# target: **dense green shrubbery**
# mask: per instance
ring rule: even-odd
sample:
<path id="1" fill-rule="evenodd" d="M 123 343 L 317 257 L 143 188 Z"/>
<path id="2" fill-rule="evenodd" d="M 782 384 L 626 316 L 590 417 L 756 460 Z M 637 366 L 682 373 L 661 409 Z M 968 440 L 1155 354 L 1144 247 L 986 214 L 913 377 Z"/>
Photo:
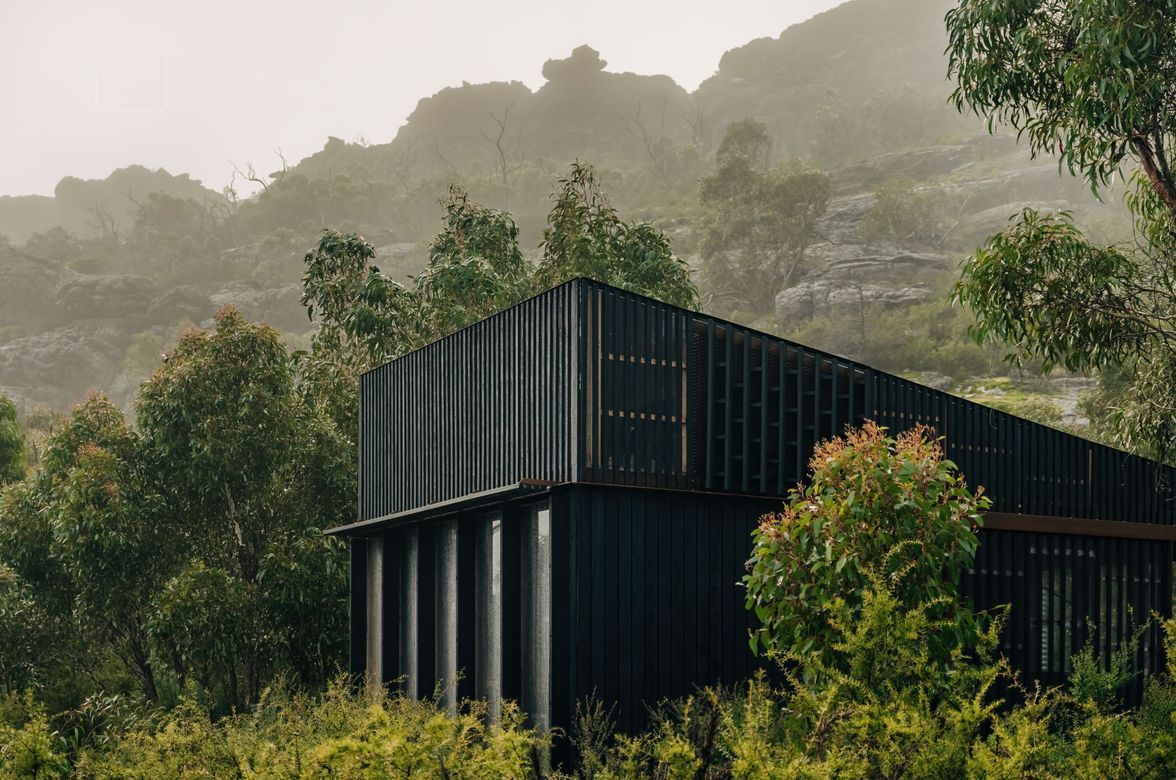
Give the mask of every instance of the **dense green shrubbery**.
<path id="1" fill-rule="evenodd" d="M 1020 689 L 1006 664 L 992 655 L 1000 622 L 991 622 L 975 648 L 983 659 L 944 676 L 930 640 L 938 621 L 922 607 L 906 609 L 884 585 L 867 591 L 860 616 L 853 624 L 836 622 L 837 646 L 850 663 L 846 674 L 823 663 L 818 656 L 794 655 L 784 686 L 774 689 L 761 675 L 735 691 L 706 690 L 664 711 L 649 732 L 635 738 L 621 738 L 585 754 L 585 776 L 600 780 L 631 777 L 783 779 L 787 778 L 1167 778 L 1176 771 L 1176 667 L 1170 662 L 1166 673 L 1150 681 L 1140 709 L 1117 713 L 1109 700 L 1094 693 L 1114 690 L 1115 671 L 1103 671 L 1098 663 L 1082 664 L 1087 690 L 1071 682 L 1073 691 Z M 994 693 L 1002 685 L 1011 686 L 1023 703 L 1012 705 Z M 1176 636 L 1176 623 L 1168 621 L 1168 642 Z"/>
<path id="2" fill-rule="evenodd" d="M 1122 670 L 1105 671 L 1089 652 L 1075 659 L 1070 692 L 1019 689 L 1006 664 L 994 655 L 1000 621 L 991 621 L 972 647 L 977 662 L 960 662 L 945 676 L 933 638 L 939 625 L 933 608 L 905 607 L 881 579 L 865 591 L 859 614 L 843 613 L 831 624 L 844 669 L 826 664 L 819 655 L 790 654 L 784 684 L 774 688 L 761 674 L 736 690 L 708 689 L 659 709 L 652 728 L 637 736 L 615 736 L 601 707 L 587 708 L 573 734 L 581 758 L 566 774 L 599 780 L 626 778 L 1169 778 L 1176 764 L 1176 621 L 1168 621 L 1169 665 L 1164 674 L 1150 680 L 1140 709 L 1116 712 L 1114 694 Z M 549 741 L 525 727 L 522 714 L 513 706 L 504 707 L 501 726 L 486 726 L 483 706 L 472 703 L 454 716 L 436 702 L 352 693 L 340 680 L 317 698 L 278 686 L 267 691 L 254 712 L 215 719 L 192 698 L 170 711 L 139 708 L 118 697 L 95 699 L 51 722 L 30 697 L 14 694 L 0 700 L 0 778 L 110 777 L 129 778 L 520 778 L 552 774 L 539 768 Z M 1024 702 L 1010 705 L 995 693 L 1009 685 Z"/>
<path id="3" fill-rule="evenodd" d="M 752 648 L 794 654 L 848 671 L 835 646 L 845 627 L 855 621 L 873 581 L 881 577 L 902 607 L 933 609 L 939 614 L 931 641 L 941 662 L 972 640 L 977 626 L 971 612 L 959 604 L 956 584 L 963 569 L 970 565 L 979 542 L 974 529 L 983 522 L 980 513 L 991 504 L 981 491 L 972 492 L 926 428 L 918 426 L 893 438 L 873 422 L 816 446 L 809 464 L 810 481 L 792 490 L 782 512 L 766 515 L 753 534 L 755 544 L 745 580 L 748 608 L 754 610 L 762 625 L 752 636 Z"/>
<path id="4" fill-rule="evenodd" d="M 966 559 L 975 540 L 970 527 L 980 503 L 921 430 L 891 440 L 878 427 L 870 426 L 817 449 L 812 486 L 797 491 L 787 512 L 765 520 L 748 581 L 753 602 L 788 621 L 768 621 L 765 642 L 781 663 L 782 685 L 772 685 L 762 673 L 737 690 L 705 689 L 682 701 L 662 705 L 645 734 L 615 736 L 607 713 L 600 704 L 584 707 L 572 734 L 547 737 L 530 730 L 517 706 L 505 705 L 500 725 L 487 725 L 485 705 L 470 702 L 454 715 L 439 703 L 354 692 L 340 679 L 316 697 L 277 681 L 251 711 L 216 718 L 198 695 L 187 695 L 171 710 L 115 696 L 93 696 L 80 707 L 51 719 L 29 694 L 0 697 L 0 778 L 402 778 L 519 778 L 551 775 L 545 757 L 551 739 L 571 738 L 580 757 L 565 772 L 587 780 L 630 778 L 1170 778 L 1176 769 L 1176 619 L 1166 623 L 1167 669 L 1148 681 L 1142 706 L 1122 712 L 1116 695 L 1131 678 L 1131 644 L 1104 660 L 1085 650 L 1074 657 L 1069 691 L 1024 688 L 997 651 L 1002 615 L 973 617 L 940 575 Z M 814 588 L 803 592 L 762 586 L 771 577 L 787 577 Z M 853 531 L 869 515 L 885 532 L 881 538 Z M 775 542 L 786 532 L 801 556 L 791 561 Z"/>
<path id="5" fill-rule="evenodd" d="M 254 712 L 215 719 L 192 698 L 169 711 L 128 707 L 126 700 L 92 700 L 60 719 L 62 726 L 55 729 L 31 697 L 15 695 L 0 700 L 0 778 L 49 778 L 69 776 L 103 778 L 234 778 L 427 777 L 474 778 L 525 777 L 546 747 L 546 739 L 523 726 L 523 716 L 514 706 L 503 707 L 501 726 L 487 727 L 482 706 L 473 702 L 455 716 L 429 702 L 377 695 L 353 694 L 342 679 L 317 697 L 293 692 L 280 683 L 267 691 Z"/>

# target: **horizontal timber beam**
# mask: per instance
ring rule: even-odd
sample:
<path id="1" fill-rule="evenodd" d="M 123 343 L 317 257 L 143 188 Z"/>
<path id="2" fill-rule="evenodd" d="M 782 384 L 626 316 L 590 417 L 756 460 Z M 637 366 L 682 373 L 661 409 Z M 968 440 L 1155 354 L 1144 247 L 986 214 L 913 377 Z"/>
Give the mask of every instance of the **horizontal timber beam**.
<path id="1" fill-rule="evenodd" d="M 1176 526 L 1150 523 L 1112 521 L 1054 516 L 998 512 L 985 512 L 983 528 L 990 530 L 997 530 L 1074 535 L 1126 539 L 1176 542 Z"/>

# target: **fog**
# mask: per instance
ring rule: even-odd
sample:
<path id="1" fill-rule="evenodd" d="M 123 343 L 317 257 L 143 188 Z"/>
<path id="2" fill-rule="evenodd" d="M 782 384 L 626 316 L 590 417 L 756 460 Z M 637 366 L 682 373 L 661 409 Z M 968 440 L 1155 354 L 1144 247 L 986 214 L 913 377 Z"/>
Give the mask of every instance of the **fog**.
<path id="1" fill-rule="evenodd" d="M 692 270 L 707 311 L 890 371 L 934 375 L 929 381 L 965 393 L 1004 368 L 994 348 L 977 346 L 967 335 L 968 318 L 947 296 L 961 259 L 1025 208 L 1064 209 L 1108 239 L 1132 235 L 1127 214 L 1098 204 L 1081 181 L 1060 177 L 1054 159 L 1031 160 L 1011 136 L 989 137 L 981 121 L 949 105 L 943 17 L 954 0 L 870 0 L 745 1 L 695 7 L 659 2 L 462 4 L 439 7 L 353 0 L 324 5 L 214 0 L 201 4 L 0 2 L 0 391 L 22 410 L 66 409 L 95 387 L 129 412 L 140 384 L 185 327 L 203 326 L 223 305 L 276 327 L 294 350 L 308 347 L 314 327 L 301 303 L 304 256 L 327 227 L 357 233 L 372 243 L 380 271 L 406 285 L 425 268 L 443 216 L 438 201 L 456 184 L 477 204 L 509 212 L 529 263 L 538 258 L 555 188 L 575 160 L 593 166 L 607 200 L 624 219 L 649 222 Z M 759 135 L 758 169 L 743 172 L 727 200 L 703 198 L 701 182 L 730 173 L 717 153 L 728 133 L 741 126 Z M 793 271 L 748 285 L 723 263 L 763 235 L 750 257 L 778 255 L 789 246 Z M 734 195 L 768 188 L 813 195 L 812 222 L 796 228 L 775 195 L 760 195 L 773 208 L 750 209 Z M 744 236 L 720 234 L 747 212 L 763 216 Z M 232 178 L 233 164 L 256 168 L 255 182 Z M 1056 415 L 1073 414 L 1078 390 L 1069 389 Z"/>
<path id="2" fill-rule="evenodd" d="M 463 81 L 520 80 L 534 88 L 542 83 L 541 64 L 587 42 L 602 52 L 611 70 L 668 74 L 689 90 L 713 73 L 724 51 L 758 37 L 776 35 L 787 26 L 837 4 L 836 0 L 735 0 L 725 3 L 683 3 L 670 0 L 574 2 L 541 1 L 418 3 L 369 0 L 344 0 L 332 3 L 210 0 L 200 3 L 114 1 L 101 3 L 0 1 L 0 194 L 50 194 L 61 177 L 103 178 L 116 168 L 134 163 L 189 173 L 217 191 L 228 182 L 233 162 L 255 161 L 260 171 L 278 167 L 277 148 L 293 163 L 320 148 L 328 135 L 386 143 L 422 97 Z"/>

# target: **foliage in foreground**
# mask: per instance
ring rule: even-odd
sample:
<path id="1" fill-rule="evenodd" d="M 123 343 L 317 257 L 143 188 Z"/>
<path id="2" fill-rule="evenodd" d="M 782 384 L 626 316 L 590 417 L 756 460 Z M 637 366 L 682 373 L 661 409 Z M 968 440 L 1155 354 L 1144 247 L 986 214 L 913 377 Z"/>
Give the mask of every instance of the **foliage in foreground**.
<path id="1" fill-rule="evenodd" d="M 525 777 L 546 741 L 523 725 L 523 715 L 512 705 L 503 707 L 501 725 L 487 727 L 482 706 L 473 702 L 454 716 L 430 701 L 352 693 L 344 680 L 337 680 L 319 697 L 294 692 L 280 683 L 267 690 L 254 712 L 215 719 L 193 699 L 186 700 L 170 711 L 98 708 L 93 701 L 62 719 L 65 727 L 52 730 L 44 714 L 30 699 L 14 695 L 0 701 L 0 778 L 113 777 L 132 779 L 177 778 L 369 778 L 432 777 L 468 778 Z"/>
<path id="2" fill-rule="evenodd" d="M 1023 703 L 1009 704 L 997 693 L 1016 684 L 1006 664 L 994 656 L 1000 624 L 993 620 L 977 637 L 970 663 L 958 652 L 953 672 L 946 676 L 933 639 L 939 622 L 934 609 L 904 607 L 883 579 L 874 578 L 856 615 L 842 610 L 832 622 L 835 649 L 843 663 L 835 668 L 815 654 L 786 653 L 782 685 L 772 685 L 762 674 L 733 690 L 705 689 L 684 700 L 663 705 L 646 733 L 616 736 L 602 707 L 584 707 L 571 736 L 580 757 L 564 774 L 579 778 L 995 778 L 1168 778 L 1176 764 L 1176 653 L 1170 653 L 1167 671 L 1149 681 L 1142 707 L 1125 713 L 1116 709 L 1115 691 L 1125 680 L 1121 663 L 1108 670 L 1088 651 L 1075 658 L 1070 694 L 1055 690 L 1016 690 Z M 116 777 L 125 778 L 519 778 L 561 775 L 542 769 L 549 741 L 525 727 L 524 716 L 512 705 L 504 706 L 501 726 L 486 726 L 484 706 L 470 703 L 453 715 L 440 702 L 353 693 L 339 680 L 318 697 L 293 692 L 279 683 L 267 691 L 254 712 L 215 719 L 193 699 L 167 712 L 98 699 L 50 721 L 32 699 L 14 694 L 0 700 L 0 778 Z M 1169 649 L 1176 649 L 1176 620 L 1166 625 Z"/>
<path id="3" fill-rule="evenodd" d="M 762 673 L 737 690 L 703 690 L 684 700 L 662 705 L 646 733 L 616 736 L 603 706 L 587 706 L 570 736 L 580 757 L 567 771 L 580 778 L 1073 778 L 1169 778 L 1176 764 L 1176 619 L 1166 623 L 1167 669 L 1149 681 L 1141 708 L 1122 712 L 1115 696 L 1131 678 L 1132 643 L 1106 659 L 1084 650 L 1073 659 L 1069 691 L 1024 689 L 997 651 L 1003 616 L 972 616 L 956 594 L 935 581 L 970 555 L 971 517 L 980 505 L 922 430 L 891 440 L 873 425 L 820 448 L 813 483 L 793 497 L 823 509 L 798 506 L 766 524 L 793 535 L 804 557 L 792 563 L 823 572 L 806 583 L 819 592 L 824 577 L 830 590 L 806 601 L 805 594 L 759 588 L 756 599 L 774 615 L 792 614 L 793 634 L 768 633 L 782 683 L 774 686 Z M 0 778 L 103 777 L 174 778 L 514 778 L 546 776 L 548 739 L 528 729 L 523 714 L 507 703 L 499 725 L 486 725 L 486 706 L 472 702 L 451 714 L 438 698 L 427 702 L 350 691 L 344 680 L 334 681 L 321 696 L 293 692 L 279 679 L 250 711 L 217 718 L 194 696 L 170 710 L 101 696 L 51 720 L 29 695 L 0 697 Z M 893 547 L 887 553 L 873 536 L 853 531 L 874 514 L 881 518 Z M 787 567 L 774 546 L 760 546 L 754 567 Z M 815 567 L 823 554 L 830 566 Z"/>
<path id="4" fill-rule="evenodd" d="M 976 628 L 973 615 L 959 604 L 957 589 L 960 574 L 971 563 L 979 542 L 974 529 L 982 524 L 981 512 L 991 504 L 981 491 L 970 491 L 953 462 L 945 459 L 940 443 L 921 425 L 892 437 L 873 422 L 817 445 L 809 465 L 809 483 L 791 490 L 782 512 L 766 515 L 753 535 L 755 544 L 745 580 L 748 608 L 754 610 L 762 626 L 751 637 L 753 650 L 794 651 L 833 663 L 837 621 L 842 610 L 853 616 L 861 607 L 871 577 L 883 576 L 903 607 L 938 607 L 940 624 L 932 639 L 939 658 L 945 662 L 954 649 L 967 644 Z"/>
<path id="5" fill-rule="evenodd" d="M 1165 674 L 1150 680 L 1142 706 L 1135 711 L 1116 712 L 1113 692 L 1124 679 L 1086 653 L 1076 657 L 1070 695 L 1059 690 L 1018 690 L 1006 664 L 993 656 L 1000 622 L 991 622 L 974 648 L 980 659 L 945 676 L 932 640 L 938 620 L 923 607 L 905 608 L 883 583 L 877 582 L 866 593 L 858 620 L 835 620 L 836 646 L 849 671 L 830 667 L 816 655 L 789 654 L 784 685 L 775 688 L 761 675 L 735 690 L 708 689 L 662 710 L 656 724 L 643 735 L 605 740 L 584 739 L 583 776 L 604 779 L 637 777 L 785 779 L 818 778 L 1169 778 L 1176 768 L 1176 667 L 1170 662 Z M 1012 685 L 1023 702 L 1010 705 L 996 691 Z M 580 737 L 601 731 L 589 717 L 581 722 Z M 1176 635 L 1176 622 L 1167 622 L 1169 644 Z"/>

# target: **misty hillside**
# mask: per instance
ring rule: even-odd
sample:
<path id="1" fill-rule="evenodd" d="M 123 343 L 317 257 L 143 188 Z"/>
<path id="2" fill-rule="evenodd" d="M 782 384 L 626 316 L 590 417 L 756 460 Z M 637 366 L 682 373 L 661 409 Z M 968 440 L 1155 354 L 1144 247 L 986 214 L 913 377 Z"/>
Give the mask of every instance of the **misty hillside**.
<path id="1" fill-rule="evenodd" d="M 830 174 L 834 194 L 801 276 L 776 295 L 772 310 L 727 306 L 717 312 L 897 371 L 945 374 L 941 382 L 959 384 L 1000 371 L 997 355 L 965 341 L 966 316 L 945 303 L 960 258 L 1025 206 L 1068 209 L 1097 233 L 1116 235 L 1126 226 L 1119 209 L 1097 205 L 1082 182 L 1060 178 L 1054 160 L 1033 160 L 1009 138 L 988 136 L 978 118 L 959 116 L 948 104 L 942 16 L 951 3 L 941 0 L 855 0 L 801 24 L 726 52 L 712 77 L 691 94 L 665 76 L 610 72 L 606 53 L 585 46 L 543 65 L 544 85 L 533 91 L 521 83 L 462 84 L 425 98 L 387 143 L 363 144 L 328 138 L 322 150 L 291 166 L 257 165 L 267 187 L 253 199 L 213 192 L 185 176 L 131 167 L 100 181 L 62 180 L 52 197 L 0 198 L 0 300 L 0 389 L 26 410 L 42 403 L 61 408 L 96 386 L 124 404 L 182 326 L 205 322 L 220 305 L 231 304 L 282 329 L 293 345 L 304 345 L 311 327 L 298 302 L 302 255 L 324 225 L 360 231 L 377 245 L 381 267 L 404 277 L 425 265 L 424 245 L 440 226 L 437 202 L 451 182 L 463 183 L 476 201 L 513 212 L 529 247 L 538 244 L 554 178 L 575 158 L 595 165 L 615 203 L 626 217 L 652 221 L 671 236 L 677 253 L 697 263 L 700 210 L 698 180 L 712 169 L 715 149 L 728 125 L 749 116 L 768 125 L 775 161 L 799 159 Z"/>

